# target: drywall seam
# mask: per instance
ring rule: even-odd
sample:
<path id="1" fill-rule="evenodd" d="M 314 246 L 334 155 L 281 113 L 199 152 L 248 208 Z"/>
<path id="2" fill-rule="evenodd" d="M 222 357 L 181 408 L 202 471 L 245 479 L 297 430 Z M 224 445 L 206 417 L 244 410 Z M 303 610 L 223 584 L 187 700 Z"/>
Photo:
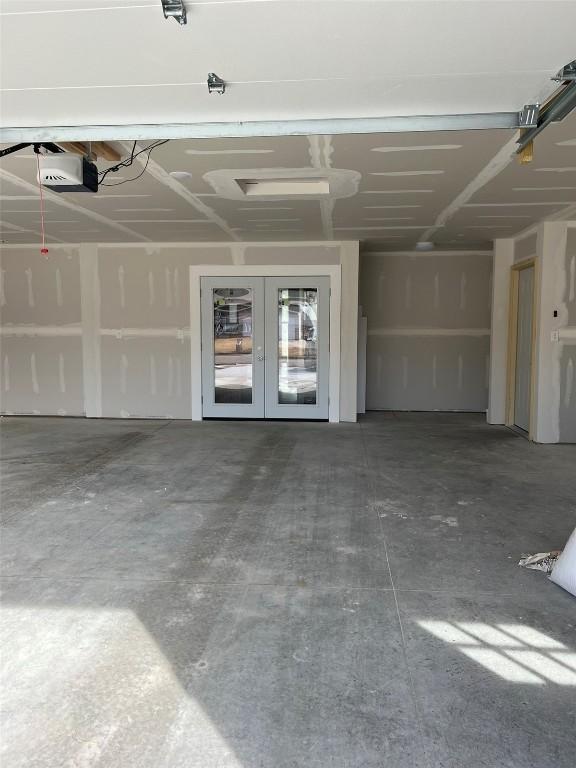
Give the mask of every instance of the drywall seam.
<path id="1" fill-rule="evenodd" d="M 367 317 L 363 315 L 363 309 L 359 305 L 358 314 L 358 342 L 357 387 L 357 412 L 363 415 L 366 411 L 367 363 L 367 336 L 368 322 Z"/>
<path id="2" fill-rule="evenodd" d="M 39 385 L 38 380 L 36 360 L 36 356 L 33 351 L 30 355 L 30 363 L 32 386 L 32 390 L 34 394 L 39 394 Z"/>
<path id="3" fill-rule="evenodd" d="M 190 382 L 191 416 L 192 421 L 201 421 L 203 417 L 202 396 L 202 338 L 201 311 L 202 307 L 201 294 L 201 269 L 190 266 L 189 273 L 190 287 L 189 292 L 190 316 Z"/>
<path id="4" fill-rule="evenodd" d="M 492 257 L 494 251 L 490 250 L 445 250 L 435 249 L 428 251 L 405 250 L 401 251 L 388 251 L 372 250 L 369 248 L 362 248 L 362 255 L 387 257 L 394 256 L 400 256 L 412 258 L 435 258 L 439 256 L 479 256 Z"/>
<path id="5" fill-rule="evenodd" d="M 31 268 L 27 268 L 24 272 L 26 279 L 27 285 L 27 289 L 28 307 L 34 307 L 35 305 L 34 290 L 32 277 L 33 277 Z"/>
<path id="6" fill-rule="evenodd" d="M 2 369 L 4 381 L 3 392 L 10 392 L 10 367 L 8 355 L 4 353 L 2 361 Z"/>
<path id="7" fill-rule="evenodd" d="M 98 249 L 129 249 L 146 247 L 156 251 L 160 249 L 183 249 L 200 250 L 230 248 L 235 244 L 228 241 L 208 241 L 204 242 L 194 241 L 163 242 L 146 240 L 146 243 L 140 242 L 112 242 L 98 243 Z M 280 249 L 284 248 L 305 247 L 338 248 L 345 244 L 358 242 L 353 240 L 338 239 L 329 241 L 322 240 L 254 241 L 243 241 L 236 243 L 244 248 L 272 248 Z M 0 244 L 0 252 L 5 251 L 33 249 L 37 251 L 38 245 L 33 243 Z M 82 243 L 73 242 L 51 244 L 51 249 L 67 250 L 79 248 Z M 432 255 L 447 254 L 491 254 L 491 251 L 434 251 Z M 424 255 L 417 252 L 413 255 Z"/>
<path id="8" fill-rule="evenodd" d="M 100 289 L 98 267 L 98 247 L 94 244 L 81 244 L 79 252 L 82 324 L 82 336 L 84 407 L 86 417 L 97 418 L 102 416 L 101 350 L 100 331 Z"/>
<path id="9" fill-rule="evenodd" d="M 5 283 L 5 275 L 6 271 L 4 268 L 0 268 L 0 307 L 6 306 Z"/>
<path id="10" fill-rule="evenodd" d="M 358 300 L 359 262 L 359 243 L 349 243 L 341 249 L 341 321 L 340 354 L 340 421 L 357 422 L 357 379 L 358 357 Z M 334 357 L 334 349 L 330 350 L 331 361 L 336 364 Z"/>
<path id="11" fill-rule="evenodd" d="M 478 328 L 402 328 L 386 327 L 388 328 L 371 329 L 367 332 L 369 336 L 389 337 L 406 336 L 428 336 L 432 337 L 439 336 L 457 336 L 477 337 L 490 336 L 490 329 Z"/>
<path id="12" fill-rule="evenodd" d="M 4 251 L 23 250 L 32 249 L 38 251 L 38 244 L 34 243 L 16 243 L 4 244 L 0 243 L 0 253 Z M 50 251 L 62 251 L 66 252 L 79 247 L 80 243 L 68 242 L 55 242 L 50 244 Z M 133 245 L 141 246 L 141 243 L 137 243 Z M 117 243 L 115 247 L 119 247 Z"/>
<path id="13" fill-rule="evenodd" d="M 12 231 L 16 233 L 29 233 L 30 235 L 34 235 L 40 239 L 42 238 L 42 232 L 37 230 L 23 227 L 3 221 L 0 221 L 0 228 Z M 55 243 L 63 243 L 64 241 L 51 235 L 48 233 L 45 234 L 45 239 Z M 39 247 L 37 244 L 35 247 Z"/>
<path id="14" fill-rule="evenodd" d="M 66 392 L 65 366 L 65 361 L 64 356 L 61 352 L 59 355 L 59 389 L 61 394 L 65 394 Z"/>
<path id="15" fill-rule="evenodd" d="M 60 194 L 53 192 L 44 187 L 43 192 L 44 199 L 92 219 L 99 223 L 127 234 L 137 241 L 149 241 L 149 239 L 139 234 L 133 230 L 102 215 L 71 202 Z M 11 183 L 24 189 L 34 194 L 38 194 L 38 189 L 37 185 L 30 183 L 11 173 L 5 170 L 0 168 L 0 177 Z"/>
<path id="16" fill-rule="evenodd" d="M 328 240 L 333 239 L 334 233 L 332 213 L 334 209 L 334 200 L 324 200 L 320 202 L 320 204 L 322 225 L 325 236 Z"/>
<path id="17" fill-rule="evenodd" d="M 573 388 L 574 384 L 574 364 L 572 358 L 570 357 L 567 364 L 566 371 L 566 375 L 565 392 L 564 399 L 563 403 L 565 408 L 569 408 L 572 397 Z"/>
<path id="18" fill-rule="evenodd" d="M 246 245 L 238 243 L 231 244 L 232 258 L 232 263 L 235 265 L 241 265 L 245 264 L 245 255 Z"/>
<path id="19" fill-rule="evenodd" d="M 63 287 L 62 280 L 61 271 L 58 266 L 55 271 L 55 287 L 57 307 L 63 307 Z"/>
<path id="20" fill-rule="evenodd" d="M 175 338 L 181 340 L 190 337 L 190 328 L 182 328 L 173 327 L 169 328 L 100 328 L 98 332 L 100 336 L 113 337 L 118 339 L 131 338 Z"/>
<path id="21" fill-rule="evenodd" d="M 136 158 L 136 162 L 140 164 L 143 168 L 146 167 L 146 172 L 185 200 L 194 208 L 205 216 L 215 224 L 234 241 L 238 241 L 241 239 L 222 217 L 221 217 L 211 208 L 199 199 L 199 197 L 191 192 L 180 182 L 172 176 L 158 163 L 151 157 L 145 153 Z M 131 147 L 124 143 L 122 145 L 127 152 L 131 152 Z"/>
<path id="22" fill-rule="evenodd" d="M 448 221 L 482 188 L 508 166 L 516 149 L 517 137 L 510 139 L 480 172 L 464 189 L 439 215 L 434 225 L 425 231 L 420 238 L 420 242 L 430 241 L 437 230 L 445 226 Z"/>
<path id="23" fill-rule="evenodd" d="M 547 219 L 553 221 L 565 221 L 576 217 L 576 204 L 572 204 L 567 207 L 547 216 Z M 576 226 L 576 225 L 573 221 L 569 226 Z"/>
<path id="24" fill-rule="evenodd" d="M 538 223 L 530 225 L 526 228 L 512 237 L 511 239 L 516 243 L 531 236 L 537 234 L 538 229 L 539 225 Z"/>
<path id="25" fill-rule="evenodd" d="M 491 331 L 490 340 L 490 366 L 487 420 L 489 424 L 506 424 L 506 418 L 508 347 L 510 273 L 514 260 L 514 240 L 510 238 L 495 239 L 492 281 Z"/>
<path id="26" fill-rule="evenodd" d="M 312 167 L 318 169 L 331 169 L 332 165 L 331 158 L 333 153 L 332 138 L 330 135 L 315 135 L 308 137 L 309 145 L 309 151 Z M 335 203 L 334 199 L 320 200 L 320 207 L 321 217 L 324 235 L 327 240 L 332 240 L 334 236 L 333 213 Z"/>
<path id="27" fill-rule="evenodd" d="M 82 326 L 78 325 L 58 326 L 17 325 L 6 325 L 0 327 L 0 336 L 11 337 L 75 337 L 82 336 Z"/>
<path id="28" fill-rule="evenodd" d="M 329 382 L 329 422 L 338 422 L 342 420 L 341 413 L 346 410 L 346 405 L 342 401 L 341 380 L 344 374 L 342 359 L 341 339 L 346 333 L 344 322 L 342 311 L 342 298 L 343 294 L 342 275 L 342 263 L 335 268 L 329 269 L 330 279 L 330 316 L 329 321 L 330 359 Z M 356 339 L 357 327 L 346 330 L 348 334 L 352 333 Z M 342 262 L 344 247 L 340 252 L 340 262 Z M 356 411 L 355 401 L 354 406 L 350 406 L 350 411 Z M 358 361 L 354 361 L 355 368 Z M 353 399 L 356 400 L 356 392 Z"/>

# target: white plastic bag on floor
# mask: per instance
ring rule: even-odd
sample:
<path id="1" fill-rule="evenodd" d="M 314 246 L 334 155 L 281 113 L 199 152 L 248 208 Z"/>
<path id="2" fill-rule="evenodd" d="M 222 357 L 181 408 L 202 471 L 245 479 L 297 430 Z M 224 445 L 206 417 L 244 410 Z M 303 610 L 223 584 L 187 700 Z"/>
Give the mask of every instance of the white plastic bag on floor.
<path id="1" fill-rule="evenodd" d="M 552 581 L 572 594 L 576 597 L 576 528 L 572 534 L 553 568 L 550 578 Z"/>
<path id="2" fill-rule="evenodd" d="M 523 555 L 518 564 L 519 566 L 535 570 L 539 570 L 549 574 L 551 573 L 558 558 L 561 553 L 560 549 L 550 552 L 538 553 L 531 555 Z"/>

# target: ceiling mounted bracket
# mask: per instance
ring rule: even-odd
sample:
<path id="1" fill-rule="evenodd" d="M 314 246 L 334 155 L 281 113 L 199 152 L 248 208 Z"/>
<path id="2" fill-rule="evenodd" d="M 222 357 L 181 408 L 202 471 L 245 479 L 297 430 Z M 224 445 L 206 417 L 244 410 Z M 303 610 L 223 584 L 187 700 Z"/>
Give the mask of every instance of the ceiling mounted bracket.
<path id="1" fill-rule="evenodd" d="M 551 123 L 563 120 L 572 110 L 576 109 L 576 80 L 567 83 L 544 105 L 539 116 L 539 121 L 536 125 L 521 131 L 518 141 L 518 148 L 515 154 L 521 154 L 524 148 Z"/>
<path id="2" fill-rule="evenodd" d="M 50 142 L 39 143 L 38 141 L 33 143 L 21 143 L 0 150 L 0 158 L 14 153 L 27 148 L 32 144 L 34 153 L 39 155 L 41 148 L 50 153 L 60 153 L 64 151 L 55 144 Z"/>
<path id="3" fill-rule="evenodd" d="M 563 67 L 552 80 L 559 82 L 568 81 L 572 81 L 576 80 L 576 59 Z"/>
<path id="4" fill-rule="evenodd" d="M 208 74 L 207 82 L 208 88 L 209 93 L 217 93 L 221 95 L 225 93 L 226 87 L 226 82 L 214 73 L 212 72 Z"/>
<path id="5" fill-rule="evenodd" d="M 540 110 L 540 104 L 526 104 L 519 113 L 519 128 L 528 128 L 537 126 Z"/>
<path id="6" fill-rule="evenodd" d="M 161 0 L 164 16 L 166 19 L 173 18 L 181 25 L 187 24 L 187 14 L 185 5 L 183 0 Z"/>

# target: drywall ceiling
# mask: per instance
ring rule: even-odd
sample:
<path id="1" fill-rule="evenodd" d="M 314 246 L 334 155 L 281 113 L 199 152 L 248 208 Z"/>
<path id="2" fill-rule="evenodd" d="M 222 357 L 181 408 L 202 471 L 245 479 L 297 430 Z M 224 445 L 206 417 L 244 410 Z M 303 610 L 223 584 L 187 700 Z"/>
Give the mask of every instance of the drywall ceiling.
<path id="1" fill-rule="evenodd" d="M 196 140 L 175 140 L 155 149 L 144 173 L 137 180 L 127 181 L 144 170 L 140 163 L 108 177 L 98 193 L 47 193 L 46 210 L 48 242 L 204 241 L 305 240 L 341 239 L 361 240 L 367 249 L 408 250 L 421 240 L 433 240 L 440 248 L 489 248 L 493 238 L 513 236 L 546 216 L 573 216 L 576 210 L 576 112 L 561 123 L 551 125 L 536 139 L 534 163 L 519 166 L 513 156 L 515 133 L 510 131 L 483 131 Z M 35 155 L 29 149 L 0 159 L 0 238 L 7 243 L 38 242 L 40 221 Z M 326 176 L 344 170 L 358 183 L 344 188 L 345 197 L 309 199 L 231 199 L 220 194 L 210 183 L 215 171 L 227 171 L 230 177 L 289 175 L 300 178 L 312 172 Z M 174 171 L 191 174 L 180 180 L 170 175 Z M 115 145 L 126 155 L 132 145 Z M 112 164 L 98 162 L 101 171 Z"/>
<path id="2" fill-rule="evenodd" d="M 523 104 L 542 100 L 551 90 L 550 77 L 575 56 L 576 2 L 549 0 L 187 0 L 188 24 L 183 26 L 163 17 L 159 0 L 0 0 L 2 126 L 7 127 L 226 121 L 480 113 L 520 110 Z M 207 94 L 206 77 L 212 70 L 229 83 L 225 96 Z"/>

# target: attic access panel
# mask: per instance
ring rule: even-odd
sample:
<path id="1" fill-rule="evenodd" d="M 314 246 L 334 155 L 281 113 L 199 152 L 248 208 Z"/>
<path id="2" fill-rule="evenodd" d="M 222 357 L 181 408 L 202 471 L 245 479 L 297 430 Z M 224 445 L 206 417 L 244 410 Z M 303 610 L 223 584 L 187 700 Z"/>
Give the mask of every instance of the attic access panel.
<path id="1" fill-rule="evenodd" d="M 328 179 L 324 178 L 303 178 L 295 179 L 282 178 L 278 179 L 237 179 L 236 182 L 246 197 L 255 196 L 278 197 L 283 198 L 301 195 L 307 196 L 314 195 L 330 195 L 330 184 Z"/>

